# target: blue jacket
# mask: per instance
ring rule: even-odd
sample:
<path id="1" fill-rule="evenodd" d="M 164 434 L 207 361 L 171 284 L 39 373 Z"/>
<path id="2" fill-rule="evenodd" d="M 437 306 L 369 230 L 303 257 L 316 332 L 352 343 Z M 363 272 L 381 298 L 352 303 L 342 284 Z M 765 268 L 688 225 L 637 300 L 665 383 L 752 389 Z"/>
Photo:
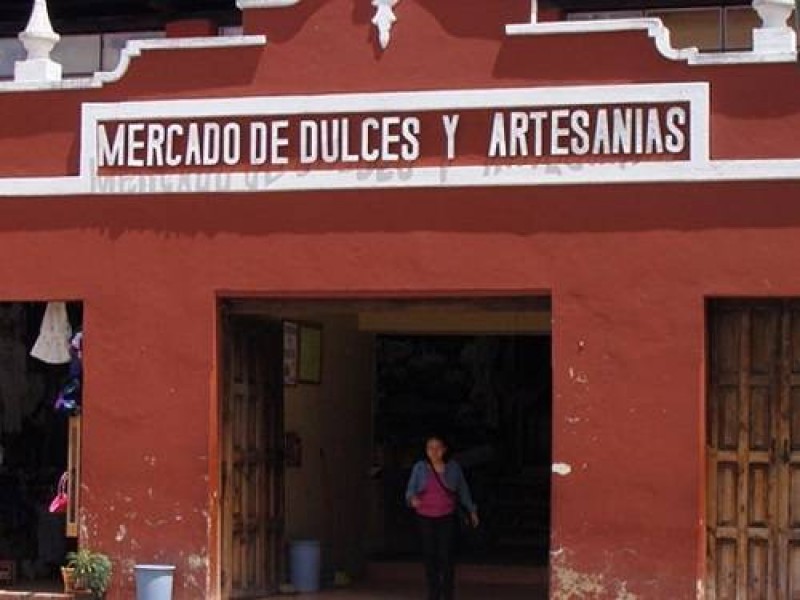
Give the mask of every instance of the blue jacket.
<path id="1" fill-rule="evenodd" d="M 453 461 L 446 462 L 444 473 L 441 477 L 444 484 L 458 495 L 459 503 L 470 512 L 477 512 L 477 507 L 474 503 L 462 469 L 459 464 Z M 418 495 L 425 489 L 429 477 L 434 477 L 430 464 L 424 460 L 420 460 L 413 467 L 406 491 L 406 502 L 410 505 L 411 498 Z"/>

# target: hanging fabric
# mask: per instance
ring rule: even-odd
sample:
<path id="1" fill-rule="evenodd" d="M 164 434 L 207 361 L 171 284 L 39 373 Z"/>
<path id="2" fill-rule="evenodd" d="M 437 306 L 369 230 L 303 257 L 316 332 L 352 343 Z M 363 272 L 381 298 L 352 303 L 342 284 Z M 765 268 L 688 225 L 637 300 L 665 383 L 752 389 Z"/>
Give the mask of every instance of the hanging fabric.
<path id="1" fill-rule="evenodd" d="M 82 395 L 82 366 L 83 344 L 83 332 L 79 330 L 72 339 L 70 343 L 70 349 L 71 359 L 68 378 L 56 399 L 54 405 L 56 411 L 71 415 L 75 415 L 79 413 Z"/>
<path id="2" fill-rule="evenodd" d="M 34 357 L 48 364 L 66 364 L 71 362 L 70 345 L 70 339 L 72 335 L 72 330 L 68 318 L 65 302 L 49 302 L 46 308 L 39 335 L 30 354 Z"/>

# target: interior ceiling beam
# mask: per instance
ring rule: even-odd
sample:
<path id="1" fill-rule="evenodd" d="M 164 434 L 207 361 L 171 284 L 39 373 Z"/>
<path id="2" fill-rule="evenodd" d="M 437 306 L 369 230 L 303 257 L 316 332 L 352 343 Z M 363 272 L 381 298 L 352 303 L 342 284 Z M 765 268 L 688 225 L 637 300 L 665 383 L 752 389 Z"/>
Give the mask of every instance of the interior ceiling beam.
<path id="1" fill-rule="evenodd" d="M 547 312 L 551 310 L 551 299 L 547 296 L 527 296 L 525 297 L 454 298 L 358 299 L 324 299 L 314 300 L 301 298 L 291 299 L 258 299 L 230 298 L 221 300 L 220 305 L 223 311 L 228 314 L 249 315 L 287 313 L 312 315 L 327 314 L 352 314 L 360 312 L 368 312 L 372 313 L 406 311 L 410 314 L 421 311 L 454 311 L 521 312 L 532 311 Z"/>

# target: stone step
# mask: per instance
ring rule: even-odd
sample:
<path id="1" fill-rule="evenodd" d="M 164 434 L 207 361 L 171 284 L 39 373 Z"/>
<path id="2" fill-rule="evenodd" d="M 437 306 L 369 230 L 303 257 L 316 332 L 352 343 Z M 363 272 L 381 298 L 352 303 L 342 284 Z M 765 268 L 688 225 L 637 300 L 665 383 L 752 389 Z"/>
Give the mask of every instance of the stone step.
<path id="1" fill-rule="evenodd" d="M 480 584 L 504 583 L 519 585 L 539 585 L 548 581 L 548 568 L 541 566 L 522 566 L 479 564 L 459 564 L 456 570 L 456 576 L 459 581 Z M 389 582 L 418 581 L 423 568 L 421 562 L 381 561 L 373 561 L 367 564 L 367 577 L 368 581 Z"/>
<path id="2" fill-rule="evenodd" d="M 15 591 L 0 591 L 0 600 L 75 600 L 75 595 L 71 594 L 56 593 L 50 592 L 37 592 Z"/>

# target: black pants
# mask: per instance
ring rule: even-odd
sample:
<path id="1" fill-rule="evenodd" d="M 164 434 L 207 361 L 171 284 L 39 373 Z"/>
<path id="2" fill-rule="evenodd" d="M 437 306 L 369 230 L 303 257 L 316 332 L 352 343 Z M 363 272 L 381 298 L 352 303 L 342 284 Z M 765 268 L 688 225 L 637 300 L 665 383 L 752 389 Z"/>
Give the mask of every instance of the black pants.
<path id="1" fill-rule="evenodd" d="M 421 536 L 428 591 L 428 600 L 454 600 L 454 552 L 455 530 L 455 517 L 451 515 L 437 518 L 418 516 L 419 525 Z"/>

